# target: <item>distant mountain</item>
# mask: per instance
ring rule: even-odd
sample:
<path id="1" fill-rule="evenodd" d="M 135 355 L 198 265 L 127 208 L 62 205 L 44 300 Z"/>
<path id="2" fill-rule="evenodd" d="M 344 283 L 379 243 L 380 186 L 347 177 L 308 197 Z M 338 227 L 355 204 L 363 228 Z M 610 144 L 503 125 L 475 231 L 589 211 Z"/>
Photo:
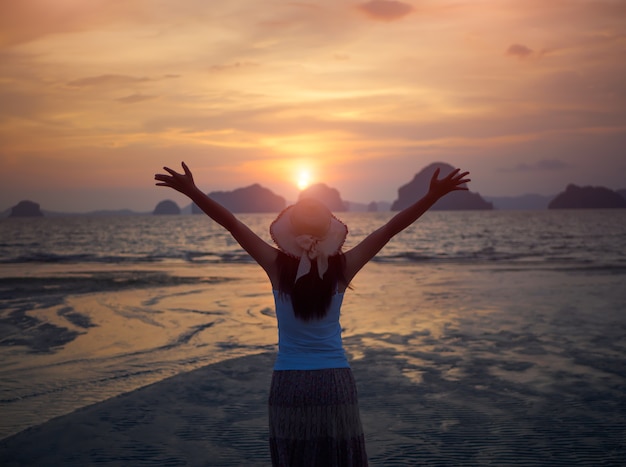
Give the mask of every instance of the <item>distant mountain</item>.
<path id="1" fill-rule="evenodd" d="M 244 188 L 236 189 L 232 191 L 217 191 L 208 193 L 208 196 L 229 210 L 234 213 L 252 213 L 279 212 L 286 207 L 286 203 L 284 198 L 275 194 L 270 190 L 258 184 L 254 184 Z M 192 204 L 192 214 L 198 214 L 202 212 L 195 204 Z"/>
<path id="2" fill-rule="evenodd" d="M 570 184 L 563 193 L 550 196 L 535 194 L 527 194 L 519 196 L 482 196 L 476 193 L 462 191 L 450 193 L 436 204 L 432 209 L 487 209 L 510 210 L 536 210 L 549 209 L 626 207 L 621 202 L 626 199 L 626 188 L 613 191 L 603 187 L 580 187 Z M 391 203 L 387 201 L 373 201 L 366 203 L 343 201 L 338 190 L 329 187 L 324 184 L 317 184 L 302 192 L 300 196 L 312 196 L 322 200 L 334 211 L 371 212 L 396 211 L 413 203 L 426 193 L 432 172 L 440 166 L 442 176 L 454 169 L 451 165 L 443 163 L 433 163 L 417 174 L 412 181 L 398 189 L 398 199 Z M 257 184 L 230 191 L 221 191 L 209 193 L 211 197 L 235 213 L 256 212 L 280 212 L 286 205 L 286 199 Z M 101 210 L 79 213 L 74 212 L 66 213 L 41 209 L 38 203 L 25 200 L 10 208 L 0 212 L 0 218 L 11 217 L 24 217 L 101 216 L 123 216 L 148 215 L 155 212 L 139 212 L 128 209 L 108 210 Z M 179 209 L 179 214 L 197 214 L 201 212 L 195 204 L 191 203 Z"/>
<path id="3" fill-rule="evenodd" d="M 485 200 L 492 203 L 495 209 L 502 210 L 542 210 L 547 209 L 548 205 L 555 196 L 553 195 L 548 196 L 536 194 L 525 194 L 527 195 L 503 197 L 484 196 Z"/>
<path id="4" fill-rule="evenodd" d="M 399 211 L 413 204 L 427 193 L 432 175 L 438 167 L 440 170 L 440 179 L 455 169 L 451 165 L 444 163 L 433 163 L 428 166 L 415 175 L 412 181 L 398 189 L 398 199 L 394 201 L 391 207 L 391 211 Z M 432 210 L 489 210 L 493 209 L 493 205 L 482 198 L 480 194 L 467 191 L 456 191 L 446 195 L 434 204 Z"/>
<path id="5" fill-rule="evenodd" d="M 626 199 L 616 192 L 604 187 L 594 187 L 590 186 L 580 187 L 573 184 L 569 184 L 564 192 L 558 194 L 550 203 L 548 209 L 593 209 L 616 208 L 626 208 Z"/>
<path id="6" fill-rule="evenodd" d="M 348 205 L 342 200 L 338 190 L 327 186 L 326 184 L 318 183 L 311 186 L 301 192 L 298 199 L 313 198 L 324 203 L 332 212 L 340 212 L 348 210 Z"/>
<path id="7" fill-rule="evenodd" d="M 23 200 L 16 205 L 12 207 L 10 212 L 9 217 L 44 217 L 42 212 L 39 204 L 32 201 L 27 200 Z"/>
<path id="8" fill-rule="evenodd" d="M 153 212 L 154 215 L 181 215 L 181 210 L 175 202 L 171 200 L 165 200 L 158 203 Z"/>

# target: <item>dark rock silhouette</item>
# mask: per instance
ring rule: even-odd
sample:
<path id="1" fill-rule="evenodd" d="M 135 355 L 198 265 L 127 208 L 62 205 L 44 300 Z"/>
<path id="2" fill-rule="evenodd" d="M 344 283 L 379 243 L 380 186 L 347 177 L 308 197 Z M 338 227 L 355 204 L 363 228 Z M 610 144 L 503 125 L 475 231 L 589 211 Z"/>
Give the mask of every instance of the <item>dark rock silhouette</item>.
<path id="1" fill-rule="evenodd" d="M 367 212 L 377 212 L 378 210 L 378 203 L 377 203 L 373 201 L 367 205 Z"/>
<path id="2" fill-rule="evenodd" d="M 209 197 L 222 205 L 234 213 L 252 213 L 279 212 L 286 207 L 286 202 L 284 198 L 275 194 L 270 190 L 258 184 L 254 184 L 244 188 L 236 189 L 232 191 L 219 191 L 208 193 Z M 198 214 L 202 212 L 195 204 L 192 204 L 192 214 Z"/>
<path id="3" fill-rule="evenodd" d="M 620 189 L 616 190 L 617 193 L 625 199 L 626 199 L 626 189 Z"/>
<path id="4" fill-rule="evenodd" d="M 398 211 L 408 207 L 417 201 L 428 192 L 431 176 L 438 167 L 440 170 L 439 178 L 443 177 L 455 169 L 451 165 L 444 163 L 434 163 L 429 165 L 416 174 L 412 181 L 398 189 L 398 199 L 394 201 L 391 207 L 391 211 Z M 493 205 L 482 198 L 478 193 L 474 193 L 467 191 L 456 191 L 446 195 L 435 203 L 431 209 L 436 210 L 489 210 L 493 209 Z"/>
<path id="5" fill-rule="evenodd" d="M 312 185 L 301 192 L 298 199 L 313 198 L 325 204 L 332 212 L 340 212 L 348 210 L 347 204 L 342 200 L 339 191 L 322 183 Z"/>
<path id="6" fill-rule="evenodd" d="M 18 204 L 11 208 L 11 212 L 8 217 L 43 217 L 43 214 L 38 203 L 26 200 L 22 200 Z"/>
<path id="7" fill-rule="evenodd" d="M 153 212 L 154 215 L 181 215 L 181 210 L 177 204 L 173 201 L 169 200 L 164 200 L 157 204 Z"/>
<path id="8" fill-rule="evenodd" d="M 626 208 L 626 200 L 621 195 L 614 191 L 604 187 L 594 187 L 590 186 L 580 187 L 573 184 L 569 184 L 564 192 L 557 195 L 548 206 L 549 209 L 593 209 L 616 208 Z"/>

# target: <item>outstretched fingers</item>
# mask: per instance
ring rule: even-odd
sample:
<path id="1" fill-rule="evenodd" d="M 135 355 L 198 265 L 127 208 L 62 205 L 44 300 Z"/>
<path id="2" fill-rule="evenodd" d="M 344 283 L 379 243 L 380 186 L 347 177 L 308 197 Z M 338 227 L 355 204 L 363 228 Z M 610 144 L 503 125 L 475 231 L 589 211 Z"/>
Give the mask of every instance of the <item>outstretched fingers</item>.
<path id="1" fill-rule="evenodd" d="M 447 191 L 452 191 L 463 190 L 468 191 L 468 187 L 462 185 L 472 180 L 465 177 L 470 173 L 467 171 L 461 173 L 459 168 L 454 169 L 454 170 L 447 174 L 448 175 L 439 181 L 447 188 Z"/>
<path id="2" fill-rule="evenodd" d="M 446 176 L 446 178 L 451 179 L 455 177 L 456 175 L 460 170 L 459 168 L 456 168 Z"/>
<path id="3" fill-rule="evenodd" d="M 454 184 L 455 185 L 454 190 L 467 190 L 469 189 L 465 186 L 460 186 L 467 183 L 471 181 L 471 179 L 470 178 L 466 178 L 469 173 L 468 171 L 463 172 L 459 173 L 460 169 L 456 169 L 454 172 L 454 176 L 451 180 Z"/>
<path id="4" fill-rule="evenodd" d="M 193 183 L 194 181 L 193 176 L 190 170 L 184 161 L 180 163 L 181 164 L 184 171 L 185 176 Z"/>
<path id="5" fill-rule="evenodd" d="M 155 174 L 154 179 L 160 182 L 162 183 L 156 183 L 157 186 L 171 186 L 175 176 L 178 175 L 176 172 L 171 169 L 167 167 L 163 167 L 164 170 L 170 174 L 171 175 L 161 174 Z"/>
<path id="6" fill-rule="evenodd" d="M 450 180 L 454 180 L 454 181 L 463 179 L 465 177 L 469 174 L 469 171 L 467 171 L 460 173 L 460 169 L 458 167 L 448 174 L 446 178 Z"/>
<path id="7" fill-rule="evenodd" d="M 470 173 L 467 171 L 460 173 L 460 168 L 456 168 L 439 181 L 451 181 L 456 182 L 462 179 Z M 440 171 L 438 167 L 433 174 L 432 178 L 438 181 Z"/>
<path id="8" fill-rule="evenodd" d="M 182 161 L 182 166 L 184 173 L 179 173 L 168 167 L 162 167 L 166 174 L 155 174 L 154 178 L 159 182 L 154 185 L 160 186 L 164 186 L 172 188 L 184 194 L 185 194 L 194 186 L 194 182 L 192 174 L 187 165 Z"/>
<path id="9" fill-rule="evenodd" d="M 155 175 L 155 179 L 168 179 L 178 177 L 183 175 L 184 174 L 180 174 L 174 170 L 164 165 L 163 170 L 169 173 L 170 174 L 169 176 L 164 174 L 157 174 Z M 186 165 L 185 165 L 183 161 L 182 165 L 185 172 L 185 175 L 190 175 L 190 172 Z"/>
<path id="10" fill-rule="evenodd" d="M 458 179 L 462 181 L 470 181 L 470 179 L 469 178 L 465 178 L 470 173 L 467 171 L 458 175 Z"/>
<path id="11" fill-rule="evenodd" d="M 463 183 L 471 181 L 469 178 L 465 178 L 468 174 L 469 176 L 469 172 L 464 172 L 459 174 L 455 177 L 455 181 L 458 183 Z"/>

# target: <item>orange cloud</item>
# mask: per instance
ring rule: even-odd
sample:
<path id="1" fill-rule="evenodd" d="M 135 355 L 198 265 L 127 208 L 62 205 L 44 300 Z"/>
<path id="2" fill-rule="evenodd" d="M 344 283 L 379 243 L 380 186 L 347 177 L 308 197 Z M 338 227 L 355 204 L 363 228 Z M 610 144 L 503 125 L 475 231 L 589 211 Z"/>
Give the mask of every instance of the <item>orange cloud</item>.
<path id="1" fill-rule="evenodd" d="M 368 2 L 360 4 L 357 8 L 373 19 L 381 21 L 394 21 L 405 17 L 413 11 L 413 7 L 409 4 L 393 0 L 372 0 Z"/>
<path id="2" fill-rule="evenodd" d="M 71 81 L 67 84 L 74 87 L 101 86 L 123 86 L 131 84 L 136 84 L 151 81 L 151 79 L 144 77 L 137 77 L 120 75 L 106 74 L 108 75 L 103 75 L 83 78 Z"/>
<path id="3" fill-rule="evenodd" d="M 0 1 L 0 48 L 32 41 L 52 34 L 85 31 L 97 25 L 101 25 L 113 21 L 129 12 L 136 2 L 120 0 L 92 0 L 88 1 L 76 0 L 55 1 L 43 0 L 22 0 L 18 1 Z"/>
<path id="4" fill-rule="evenodd" d="M 211 183 L 227 190 L 257 181 L 280 192 L 294 188 L 290 161 L 308 158 L 319 162 L 320 181 L 339 187 L 348 199 L 371 199 L 374 184 L 382 200 L 404 176 L 435 160 L 458 159 L 485 179 L 500 166 L 519 167 L 504 179 L 498 173 L 482 191 L 493 194 L 533 189 L 547 193 L 568 181 L 564 178 L 579 170 L 583 185 L 589 173 L 605 171 L 608 186 L 622 174 L 626 110 L 623 51 L 626 37 L 625 2 L 581 0 L 574 5 L 563 0 L 518 2 L 453 0 L 361 0 L 341 3 L 334 0 L 275 2 L 272 6 L 241 0 L 210 2 L 202 0 L 0 0 L 0 169 L 12 168 L 10 182 L 0 187 L 0 209 L 10 203 L 2 199 L 34 198 L 40 186 L 57 187 L 60 198 L 80 171 L 94 175 L 85 186 L 105 190 L 109 180 L 97 175 L 104 173 L 127 183 L 135 201 L 137 179 L 147 184 L 146 196 L 158 196 L 145 172 L 183 158 Z M 511 67 L 511 59 L 517 60 L 534 66 Z M 355 193 L 343 192 L 347 177 Z M 536 184 L 537 173 L 546 177 L 543 187 Z M 557 160 L 570 165 L 559 170 Z"/>
<path id="5" fill-rule="evenodd" d="M 526 46 L 521 44 L 513 44 L 507 49 L 506 54 L 508 55 L 515 56 L 522 59 L 526 58 L 533 54 L 533 50 Z"/>
<path id="6" fill-rule="evenodd" d="M 256 63 L 250 62 L 241 62 L 237 61 L 237 62 L 227 64 L 219 65 L 213 65 L 210 67 L 210 71 L 215 72 L 220 72 L 224 71 L 241 69 L 246 68 L 250 68 L 260 66 Z"/>
<path id="7" fill-rule="evenodd" d="M 126 104 L 131 104 L 141 102 L 148 100 L 151 100 L 156 98 L 156 96 L 137 94 L 133 94 L 128 96 L 117 99 L 120 102 Z"/>

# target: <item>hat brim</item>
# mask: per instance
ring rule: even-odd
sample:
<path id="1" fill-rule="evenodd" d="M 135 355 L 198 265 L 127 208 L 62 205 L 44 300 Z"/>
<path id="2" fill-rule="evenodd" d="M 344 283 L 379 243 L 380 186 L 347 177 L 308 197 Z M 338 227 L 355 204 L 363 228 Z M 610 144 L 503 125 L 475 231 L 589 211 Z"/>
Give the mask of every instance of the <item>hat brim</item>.
<path id="1" fill-rule="evenodd" d="M 284 209 L 270 225 L 270 235 L 280 250 L 289 255 L 295 258 L 300 258 L 302 254 L 302 248 L 297 242 L 290 218 L 294 204 Z M 331 217 L 329 227 L 325 236 L 317 242 L 317 250 L 328 256 L 331 256 L 339 253 L 344 245 L 348 232 L 348 226 L 331 213 Z"/>

